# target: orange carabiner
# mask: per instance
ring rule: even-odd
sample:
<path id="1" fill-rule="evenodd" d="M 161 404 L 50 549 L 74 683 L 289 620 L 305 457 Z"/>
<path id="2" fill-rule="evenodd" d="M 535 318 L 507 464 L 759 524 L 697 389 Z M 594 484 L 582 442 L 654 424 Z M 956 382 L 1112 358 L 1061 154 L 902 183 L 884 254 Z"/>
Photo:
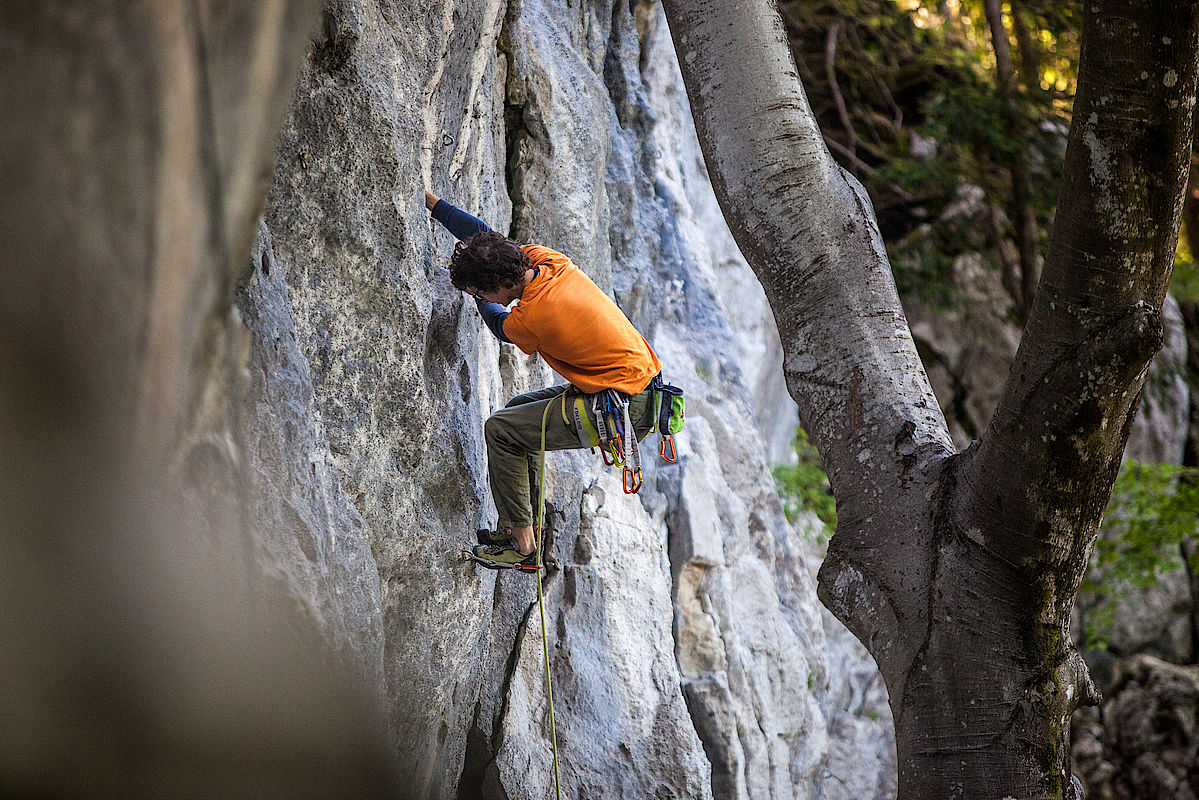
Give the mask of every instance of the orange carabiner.
<path id="1" fill-rule="evenodd" d="M 669 463 L 677 463 L 677 454 L 674 441 L 672 435 L 668 434 L 661 438 L 659 456 L 665 461 Z M 670 455 L 667 457 L 666 448 L 669 443 Z"/>
<path id="2" fill-rule="evenodd" d="M 622 479 L 625 494 L 633 494 L 639 491 L 643 484 L 643 477 L 642 470 L 639 469 L 635 471 L 626 466 L 623 470 Z"/>

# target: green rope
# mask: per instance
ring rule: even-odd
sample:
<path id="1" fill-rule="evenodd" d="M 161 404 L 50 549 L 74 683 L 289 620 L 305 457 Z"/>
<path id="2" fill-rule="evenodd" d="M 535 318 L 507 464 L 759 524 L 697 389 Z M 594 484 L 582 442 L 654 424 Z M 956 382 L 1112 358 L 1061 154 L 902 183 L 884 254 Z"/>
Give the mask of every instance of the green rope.
<path id="1" fill-rule="evenodd" d="M 537 572 L 538 601 L 540 612 L 543 654 L 551 731 L 555 787 L 558 800 L 561 800 L 561 795 L 553 699 L 548 650 L 548 638 L 545 614 L 542 575 L 544 569 L 543 552 L 544 502 L 546 435 L 546 423 L 552 400 L 545 405 L 541 426 L 540 468 L 539 473 L 540 477 L 538 489 L 537 545 L 538 563 L 540 567 Z M 563 400 L 563 414 L 565 414 L 565 391 L 561 396 Z"/>

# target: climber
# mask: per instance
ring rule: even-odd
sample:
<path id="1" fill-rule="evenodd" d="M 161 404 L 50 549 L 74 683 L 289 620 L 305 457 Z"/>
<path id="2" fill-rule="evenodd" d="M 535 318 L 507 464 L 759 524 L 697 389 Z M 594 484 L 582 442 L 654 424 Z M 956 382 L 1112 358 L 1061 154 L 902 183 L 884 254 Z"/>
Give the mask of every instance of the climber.
<path id="1" fill-rule="evenodd" d="M 485 325 L 500 341 L 517 345 L 525 354 L 539 353 L 549 366 L 570 383 L 516 396 L 484 423 L 489 481 L 499 518 L 496 532 L 472 549 L 474 559 L 490 569 L 513 568 L 534 572 L 540 568 L 534 534 L 533 491 L 542 479 L 538 458 L 545 421 L 545 450 L 581 449 L 580 428 L 597 428 L 592 402 L 579 403 L 570 410 L 589 417 L 578 426 L 566 418 L 567 408 L 563 395 L 604 395 L 612 389 L 624 400 L 638 441 L 655 427 L 653 394 L 662 367 L 655 352 L 613 301 L 564 255 L 541 245 L 520 244 L 490 229 L 485 223 L 425 191 L 426 207 L 458 240 L 449 263 L 452 285 L 474 298 Z"/>

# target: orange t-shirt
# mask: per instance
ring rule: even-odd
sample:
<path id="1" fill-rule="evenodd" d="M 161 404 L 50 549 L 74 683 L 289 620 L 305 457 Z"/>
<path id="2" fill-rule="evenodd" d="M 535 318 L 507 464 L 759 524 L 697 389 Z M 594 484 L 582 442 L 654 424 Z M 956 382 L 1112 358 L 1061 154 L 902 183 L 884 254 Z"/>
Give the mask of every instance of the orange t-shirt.
<path id="1" fill-rule="evenodd" d="M 526 354 L 539 352 L 550 367 L 584 392 L 594 393 L 610 387 L 631 395 L 641 393 L 661 368 L 660 361 L 648 343 L 613 301 L 583 272 L 561 253 L 538 245 L 521 246 L 539 272 L 503 321 L 504 334 Z"/>

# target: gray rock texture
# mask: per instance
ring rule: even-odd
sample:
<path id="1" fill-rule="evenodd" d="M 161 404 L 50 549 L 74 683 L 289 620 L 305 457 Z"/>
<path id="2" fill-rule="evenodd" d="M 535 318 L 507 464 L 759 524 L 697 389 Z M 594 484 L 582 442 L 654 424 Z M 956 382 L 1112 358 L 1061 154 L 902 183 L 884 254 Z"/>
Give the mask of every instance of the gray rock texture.
<path id="1" fill-rule="evenodd" d="M 1092 800 L 1140 800 L 1147 798 L 1166 800 L 1191 800 L 1199 795 L 1199 778 L 1194 767 L 1199 761 L 1199 668 L 1175 666 L 1145 654 L 1122 661 L 1118 667 L 1115 682 L 1099 716 L 1093 712 L 1076 722 L 1072 752 L 1077 769 Z"/>
<path id="2" fill-rule="evenodd" d="M 953 257 L 950 286 L 940 287 L 948 298 L 904 297 L 904 308 L 935 393 L 943 409 L 956 445 L 961 449 L 981 435 L 994 411 L 1019 342 L 1020 330 L 1013 322 L 1012 306 L 995 269 L 984 266 L 982 253 L 991 245 L 984 232 L 988 229 L 990 215 L 1001 213 L 987 205 L 982 189 L 972 186 L 962 186 L 955 201 L 946 207 L 935 223 L 918 228 L 900 245 L 897 263 L 906 260 L 932 262 L 939 257 L 940 240 L 956 241 L 962 250 Z"/>
<path id="3" fill-rule="evenodd" d="M 346 664 L 359 668 L 369 685 L 382 686 L 383 646 L 379 580 L 365 522 L 342 488 L 338 472 L 333 467 L 328 444 L 316 422 L 313 405 L 314 394 L 307 363 L 299 349 L 282 270 L 274 256 L 267 228 L 261 224 L 250 257 L 252 269 L 240 287 L 238 306 L 251 338 L 249 369 L 250 380 L 242 413 L 242 429 L 245 457 L 255 479 L 251 491 L 256 559 L 268 580 L 316 623 Z"/>
<path id="4" fill-rule="evenodd" d="M 1163 309 L 1164 339 L 1162 349 L 1153 362 L 1125 453 L 1125 458 L 1150 463 L 1182 464 L 1192 401 L 1187 379 L 1188 343 L 1183 317 L 1177 301 L 1168 294 Z"/>

